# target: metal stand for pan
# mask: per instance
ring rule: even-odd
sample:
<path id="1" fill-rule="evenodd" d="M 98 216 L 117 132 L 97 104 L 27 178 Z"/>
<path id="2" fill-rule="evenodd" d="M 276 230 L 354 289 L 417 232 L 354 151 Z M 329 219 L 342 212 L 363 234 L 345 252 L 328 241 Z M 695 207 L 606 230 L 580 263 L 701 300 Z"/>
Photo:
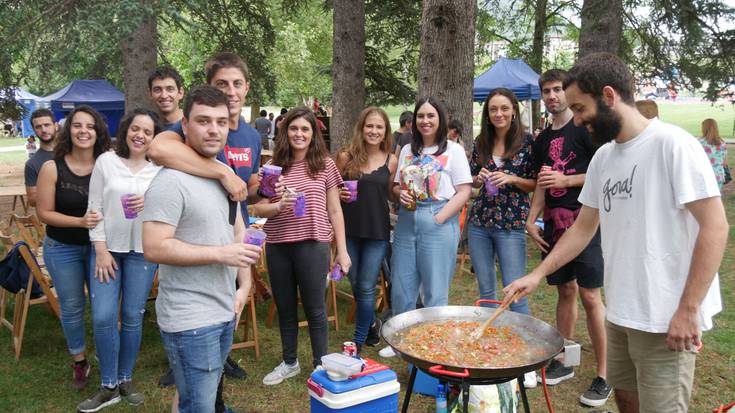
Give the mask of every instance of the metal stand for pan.
<path id="1" fill-rule="evenodd" d="M 462 392 L 463 412 L 468 413 L 469 397 L 469 390 L 471 385 L 493 385 L 505 383 L 514 379 L 514 377 L 490 378 L 470 378 L 468 372 L 455 372 L 442 369 L 441 366 L 435 366 L 429 369 L 421 369 L 421 371 L 431 376 L 436 378 L 441 382 L 454 384 L 459 386 Z M 407 387 L 405 396 L 402 407 L 402 413 L 407 413 L 418 369 L 416 366 L 412 366 L 409 381 Z M 521 399 L 525 413 L 530 413 L 530 408 L 524 385 L 524 375 L 517 378 L 520 391 Z"/>

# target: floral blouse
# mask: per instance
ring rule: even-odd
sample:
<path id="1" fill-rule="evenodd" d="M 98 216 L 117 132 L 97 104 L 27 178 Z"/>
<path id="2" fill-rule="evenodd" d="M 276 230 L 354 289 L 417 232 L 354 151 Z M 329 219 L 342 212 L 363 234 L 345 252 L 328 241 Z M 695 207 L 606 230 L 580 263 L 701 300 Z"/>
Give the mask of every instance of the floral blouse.
<path id="1" fill-rule="evenodd" d="M 725 177 L 724 164 L 727 154 L 726 144 L 714 145 L 709 144 L 704 138 L 700 138 L 699 140 L 703 147 L 709 159 L 716 177 L 718 185 L 721 191 L 724 184 Z"/>
<path id="2" fill-rule="evenodd" d="M 498 190 L 498 194 L 489 198 L 483 185 L 470 210 L 469 220 L 474 225 L 482 227 L 504 230 L 525 230 L 525 222 L 529 213 L 530 205 L 529 195 L 514 185 L 506 185 Z M 504 160 L 502 165 L 496 165 L 491 156 L 483 166 L 479 162 L 479 156 L 476 148 L 473 149 L 470 165 L 472 175 L 477 176 L 482 167 L 491 172 L 498 171 L 528 179 L 535 179 L 536 176 L 532 166 L 531 150 L 533 141 L 529 136 L 519 152 L 509 160 Z"/>

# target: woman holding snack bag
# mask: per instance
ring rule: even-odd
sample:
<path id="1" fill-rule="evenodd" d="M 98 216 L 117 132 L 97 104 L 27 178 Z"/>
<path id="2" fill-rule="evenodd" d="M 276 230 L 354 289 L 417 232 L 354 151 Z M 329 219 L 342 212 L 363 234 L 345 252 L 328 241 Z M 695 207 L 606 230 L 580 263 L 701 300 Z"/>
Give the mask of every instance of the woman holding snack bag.
<path id="1" fill-rule="evenodd" d="M 312 363 L 315 368 L 321 364 L 321 356 L 327 354 L 327 317 L 324 297 L 326 288 L 325 276 L 329 271 L 330 243 L 334 238 L 337 248 L 336 263 L 346 272 L 350 271 L 351 264 L 346 245 L 342 210 L 340 206 L 339 186 L 343 183 L 338 170 L 331 158 L 317 126 L 315 115 L 306 108 L 294 108 L 286 114 L 275 140 L 275 147 L 271 164 L 281 168 L 280 183 L 286 188 L 282 195 L 276 195 L 255 205 L 254 209 L 255 215 L 268 218 L 264 228 L 267 235 L 266 258 L 273 296 L 277 308 L 281 338 L 283 361 L 270 373 L 264 377 L 263 384 L 275 385 L 300 373 L 300 368 L 297 356 L 298 312 L 298 298 L 300 297 L 308 321 L 312 352 Z"/>
<path id="2" fill-rule="evenodd" d="M 397 164 L 396 156 L 391 153 L 392 139 L 388 115 L 381 109 L 376 107 L 368 107 L 362 111 L 355 126 L 351 143 L 338 153 L 336 163 L 345 183 L 340 192 L 344 217 L 348 252 L 353 264 L 349 277 L 357 307 L 354 338 L 359 354 L 363 345 L 376 345 L 380 340 L 380 320 L 375 317 L 375 288 L 381 266 L 387 251 L 390 235 L 390 223 L 388 199 Z"/>
<path id="3" fill-rule="evenodd" d="M 472 179 L 468 162 L 464 151 L 460 145 L 448 140 L 446 112 L 442 103 L 433 97 L 423 97 L 416 103 L 412 128 L 413 136 L 410 145 L 405 145 L 400 153 L 398 164 L 400 171 L 394 178 L 393 194 L 401 201 L 394 233 L 392 260 L 391 292 L 393 316 L 414 309 L 420 286 L 424 305 L 428 307 L 447 305 L 449 289 L 456 265 L 456 252 L 460 236 L 458 214 L 470 197 Z M 379 352 L 382 357 L 391 357 L 395 354 L 389 346 Z"/>

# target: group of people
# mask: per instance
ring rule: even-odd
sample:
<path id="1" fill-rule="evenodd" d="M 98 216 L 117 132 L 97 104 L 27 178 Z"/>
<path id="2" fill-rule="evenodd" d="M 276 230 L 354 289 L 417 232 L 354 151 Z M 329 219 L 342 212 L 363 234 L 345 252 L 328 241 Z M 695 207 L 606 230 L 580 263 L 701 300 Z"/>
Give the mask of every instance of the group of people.
<path id="1" fill-rule="evenodd" d="M 240 116 L 250 86 L 247 66 L 237 54 L 219 53 L 206 63 L 206 84 L 184 93 L 180 76 L 172 68 L 159 68 L 149 77 L 150 98 L 157 110 L 133 109 L 119 124 L 114 150 L 103 118 L 90 106 L 75 107 L 58 133 L 51 112 L 39 110 L 31 118 L 41 147 L 25 168 L 29 199 L 48 228 L 43 253 L 59 297 L 63 330 L 73 362 L 73 385 L 84 388 L 90 371 L 84 331 L 85 284 L 89 291 L 96 348 L 102 384 L 99 391 L 79 405 L 79 412 L 95 412 L 122 399 L 137 405 L 145 400 L 131 380 L 140 343 L 143 313 L 156 269 L 159 281 L 156 316 L 178 396 L 174 409 L 183 412 L 227 412 L 222 395 L 222 371 L 236 363 L 228 359 L 234 328 L 252 285 L 251 267 L 262 252 L 261 247 L 243 242 L 250 204 L 255 216 L 266 217 L 266 261 L 279 322 L 283 361 L 261 380 L 272 386 L 300 373 L 297 346 L 299 301 L 307 318 L 313 369 L 320 369 L 321 357 L 327 353 L 326 276 L 333 260 L 349 278 L 357 306 L 354 339 L 358 353 L 379 342 L 380 319 L 374 313 L 376 281 L 390 249 L 391 314 L 396 315 L 415 309 L 419 298 L 425 307 L 448 305 L 460 234 L 459 213 L 470 199 L 473 187 L 480 189 L 466 216 L 470 254 L 481 298 L 496 299 L 496 259 L 500 267 L 506 300 L 518 291 L 521 298 L 510 304 L 513 311 L 530 314 L 527 296 L 545 276 L 558 290 L 557 327 L 565 338 L 574 338 L 578 294 L 583 300 L 598 375 L 579 400 L 592 407 L 604 404 L 614 389 L 621 412 L 687 411 L 700 332 L 711 327 L 711 317 L 721 309 L 716 274 L 726 241 L 727 225 L 714 173 L 700 144 L 683 130 L 643 116 L 634 108 L 631 71 L 615 55 L 594 54 L 581 59 L 570 72 L 555 69 L 543 73 L 538 84 L 553 121 L 535 140 L 522 129 L 517 98 L 507 89 L 495 89 L 483 103 L 481 128 L 468 157 L 462 144 L 462 124 L 448 119 L 443 103 L 434 97 L 419 97 L 413 111 L 400 114 L 400 128 L 392 135 L 387 112 L 374 106 L 361 111 L 349 144 L 331 158 L 314 111 L 302 107 L 283 112 L 276 121 L 271 164 L 282 169 L 272 197 L 260 192 L 262 136 Z M 526 277 L 526 231 L 545 254 L 544 262 Z M 554 360 L 547 370 L 548 383 L 555 384 L 573 377 L 573 370 Z M 390 204 L 397 205 L 397 219 L 391 233 Z M 357 180 L 357 197 L 343 184 Z M 544 229 L 535 224 L 543 210 Z M 607 311 L 600 296 L 605 285 Z M 390 346 L 379 353 L 391 357 Z"/>

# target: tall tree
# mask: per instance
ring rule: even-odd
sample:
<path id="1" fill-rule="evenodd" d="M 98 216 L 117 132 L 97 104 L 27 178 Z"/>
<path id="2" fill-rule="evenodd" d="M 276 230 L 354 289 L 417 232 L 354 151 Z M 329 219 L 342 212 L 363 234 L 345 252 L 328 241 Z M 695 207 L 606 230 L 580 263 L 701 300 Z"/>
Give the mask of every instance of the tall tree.
<path id="1" fill-rule="evenodd" d="M 342 0 L 334 2 L 333 23 L 333 65 L 332 69 L 333 91 L 333 108 L 330 132 L 331 149 L 335 151 L 346 145 L 350 138 L 352 129 L 365 103 L 365 70 L 364 66 L 365 54 L 365 5 L 363 0 Z"/>
<path id="2" fill-rule="evenodd" d="M 607 52 L 619 55 L 621 54 L 621 49 L 623 29 L 623 9 L 622 0 L 584 0 L 581 13 L 581 25 L 579 39 L 579 58 L 588 54 L 598 52 Z"/>
<path id="3" fill-rule="evenodd" d="M 530 66 L 539 74 L 543 73 L 544 41 L 544 35 L 547 29 L 547 0 L 536 0 L 535 4 L 533 40 L 531 54 L 529 61 Z M 529 125 L 532 131 L 540 125 L 540 102 L 536 100 L 532 102 L 532 125 Z"/>
<path id="4" fill-rule="evenodd" d="M 475 21 L 477 4 L 476 0 L 424 0 L 422 14 L 418 92 L 419 96 L 435 96 L 444 102 L 447 107 L 449 117 L 457 119 L 467 126 L 472 125 L 472 96 L 474 65 L 473 55 L 474 51 Z M 465 134 L 466 145 L 470 145 L 471 134 Z"/>
<path id="5" fill-rule="evenodd" d="M 125 108 L 126 112 L 138 107 L 151 107 L 150 101 L 148 96 L 147 77 L 156 66 L 157 61 L 156 14 L 143 18 L 138 28 L 126 39 L 122 43 L 123 73 L 123 82 L 125 86 Z"/>

